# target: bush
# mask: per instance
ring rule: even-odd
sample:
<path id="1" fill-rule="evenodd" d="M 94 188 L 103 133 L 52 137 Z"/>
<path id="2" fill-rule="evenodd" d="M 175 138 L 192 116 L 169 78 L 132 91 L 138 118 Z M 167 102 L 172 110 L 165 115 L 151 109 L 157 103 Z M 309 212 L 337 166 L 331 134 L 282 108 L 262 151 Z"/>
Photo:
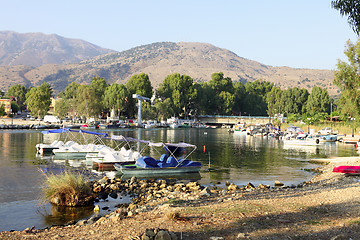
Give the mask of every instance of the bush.
<path id="1" fill-rule="evenodd" d="M 63 206 L 85 206 L 93 204 L 95 197 L 93 193 L 88 180 L 84 178 L 81 174 L 77 173 L 65 172 L 58 175 L 52 174 L 46 175 L 46 177 L 43 188 L 44 200 L 56 205 Z"/>

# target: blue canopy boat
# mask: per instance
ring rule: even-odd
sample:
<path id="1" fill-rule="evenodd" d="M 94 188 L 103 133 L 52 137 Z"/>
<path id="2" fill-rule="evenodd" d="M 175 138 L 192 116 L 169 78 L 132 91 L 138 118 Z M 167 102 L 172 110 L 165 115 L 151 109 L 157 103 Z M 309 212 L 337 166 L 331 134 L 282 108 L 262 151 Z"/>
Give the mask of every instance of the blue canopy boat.
<path id="1" fill-rule="evenodd" d="M 140 176 L 150 176 L 154 175 L 188 173 L 195 173 L 200 171 L 202 164 L 199 162 L 192 161 L 187 158 L 195 151 L 197 147 L 191 144 L 180 142 L 182 143 L 153 143 L 149 142 L 148 147 L 163 147 L 167 153 L 161 155 L 160 159 L 157 160 L 151 157 L 147 156 L 142 157 L 136 160 L 136 163 L 132 165 L 126 165 L 116 164 L 114 165 L 115 169 L 125 175 Z M 187 152 L 190 148 L 190 150 L 187 154 Z"/>
<path id="2" fill-rule="evenodd" d="M 51 144 L 47 144 L 41 143 L 36 145 L 37 152 L 43 155 L 49 153 L 53 153 L 59 157 L 79 157 L 77 156 L 85 157 L 87 149 L 86 151 L 82 151 L 80 146 L 88 146 L 92 147 L 91 151 L 92 151 L 99 146 L 105 146 L 101 139 L 108 136 L 108 133 L 93 132 L 82 130 L 75 130 L 68 128 L 63 128 L 59 129 L 43 131 L 41 132 L 44 134 L 56 133 L 60 134 L 57 140 L 53 141 Z M 61 134 L 65 133 L 65 137 L 61 138 Z M 69 148 L 75 148 L 76 145 L 76 151 Z M 95 145 L 100 143 L 102 145 Z M 82 143 L 84 145 L 78 145 Z"/>

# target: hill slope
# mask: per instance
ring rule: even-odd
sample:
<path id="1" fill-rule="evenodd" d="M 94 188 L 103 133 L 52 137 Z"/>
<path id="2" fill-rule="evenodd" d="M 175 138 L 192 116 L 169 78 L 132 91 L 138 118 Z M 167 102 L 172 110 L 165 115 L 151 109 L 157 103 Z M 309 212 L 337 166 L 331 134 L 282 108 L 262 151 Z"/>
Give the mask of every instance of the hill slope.
<path id="1" fill-rule="evenodd" d="M 228 50 L 216 47 L 212 45 L 204 43 L 196 43 L 182 42 L 178 43 L 166 42 L 161 42 L 141 46 L 130 49 L 126 51 L 111 53 L 94 57 L 76 64 L 58 65 L 44 65 L 34 68 L 16 66 L 16 68 L 0 67 L 0 82 L 16 81 L 23 84 L 39 85 L 44 82 L 51 83 L 56 92 L 64 89 L 68 84 L 74 81 L 81 83 L 90 83 L 93 76 L 99 76 L 105 78 L 108 83 L 126 83 L 131 76 L 142 72 L 148 74 L 153 86 L 156 87 L 164 80 L 166 76 L 175 73 L 190 75 L 196 82 L 209 81 L 213 72 L 223 72 L 226 77 L 230 77 L 234 81 L 253 81 L 259 79 L 272 82 L 283 88 L 290 87 L 303 87 L 309 89 L 316 85 L 327 88 L 331 95 L 337 95 L 338 89 L 332 85 L 333 75 L 332 71 L 328 70 L 298 69 L 286 67 L 273 67 L 240 57 Z"/>
<path id="2" fill-rule="evenodd" d="M 96 56 L 112 52 L 114 50 L 104 49 L 82 40 L 65 38 L 54 34 L 48 35 L 41 33 L 18 33 L 10 31 L 0 31 L 0 65 L 3 66 L 26 65 L 36 67 L 46 64 L 57 64 L 76 63 Z"/>

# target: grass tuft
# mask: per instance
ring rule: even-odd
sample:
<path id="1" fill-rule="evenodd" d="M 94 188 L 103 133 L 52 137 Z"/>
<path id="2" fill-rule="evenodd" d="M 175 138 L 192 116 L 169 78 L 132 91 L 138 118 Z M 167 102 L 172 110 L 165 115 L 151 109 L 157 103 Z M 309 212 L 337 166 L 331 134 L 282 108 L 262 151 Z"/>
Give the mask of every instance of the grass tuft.
<path id="1" fill-rule="evenodd" d="M 46 177 L 43 187 L 43 195 L 44 201 L 48 201 L 55 205 L 64 206 L 85 206 L 93 203 L 93 199 L 94 201 L 92 190 L 89 184 L 89 181 L 80 174 L 78 173 L 65 172 L 57 175 L 53 174 L 45 175 Z"/>

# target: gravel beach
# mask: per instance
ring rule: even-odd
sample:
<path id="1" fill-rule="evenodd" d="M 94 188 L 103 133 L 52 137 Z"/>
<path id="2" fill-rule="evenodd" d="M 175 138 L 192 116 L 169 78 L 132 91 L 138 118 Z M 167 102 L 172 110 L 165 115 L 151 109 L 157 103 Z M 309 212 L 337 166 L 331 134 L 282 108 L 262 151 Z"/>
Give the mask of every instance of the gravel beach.
<path id="1" fill-rule="evenodd" d="M 328 163 L 319 169 L 312 180 L 296 187 L 272 187 L 268 189 L 255 188 L 245 191 L 241 190 L 223 191 L 219 194 L 210 193 L 195 197 L 188 196 L 183 200 L 174 200 L 167 197 L 159 198 L 149 202 L 124 216 L 118 211 L 113 212 L 90 224 L 78 223 L 65 226 L 57 226 L 46 229 L 29 228 L 23 231 L 7 232 L 0 232 L 0 239 L 150 239 L 143 235 L 147 229 L 167 229 L 172 235 L 172 239 L 335 239 L 360 239 L 360 176 L 346 176 L 342 174 L 332 172 L 333 166 L 344 165 L 360 165 L 360 157 L 328 159 Z"/>

